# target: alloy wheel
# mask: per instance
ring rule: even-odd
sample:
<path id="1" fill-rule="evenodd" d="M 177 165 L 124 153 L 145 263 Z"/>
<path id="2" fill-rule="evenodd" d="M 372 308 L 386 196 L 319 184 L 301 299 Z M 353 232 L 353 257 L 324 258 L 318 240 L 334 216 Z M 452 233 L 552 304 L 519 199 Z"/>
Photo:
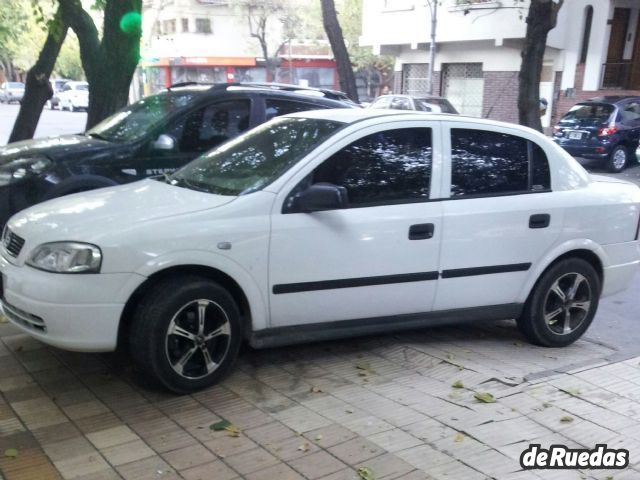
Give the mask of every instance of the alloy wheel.
<path id="1" fill-rule="evenodd" d="M 623 169 L 626 164 L 627 160 L 627 155 L 624 149 L 619 149 L 614 153 L 613 160 L 613 165 L 616 170 L 619 170 Z"/>
<path id="2" fill-rule="evenodd" d="M 593 298 L 592 289 L 586 277 L 579 273 L 566 273 L 557 279 L 548 291 L 545 299 L 543 312 L 545 324 L 555 335 L 568 335 L 577 329 L 588 316 Z"/>
<path id="3" fill-rule="evenodd" d="M 198 299 L 190 302 L 183 306 L 173 317 L 167 330 L 165 347 L 167 358 L 174 371 L 181 376 L 191 380 L 203 378 L 213 373 L 218 368 L 225 358 L 229 350 L 231 335 L 231 328 L 228 316 L 224 309 L 217 303 L 207 299 Z"/>

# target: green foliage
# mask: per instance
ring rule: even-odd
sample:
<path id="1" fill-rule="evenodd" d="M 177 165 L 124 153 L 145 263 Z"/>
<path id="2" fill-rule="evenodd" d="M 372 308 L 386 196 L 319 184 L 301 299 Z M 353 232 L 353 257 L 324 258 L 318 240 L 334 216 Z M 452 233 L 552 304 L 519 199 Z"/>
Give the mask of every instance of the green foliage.
<path id="1" fill-rule="evenodd" d="M 78 40 L 75 34 L 72 30 L 69 30 L 58 57 L 54 70 L 54 76 L 57 76 L 61 78 L 67 78 L 77 80 L 81 80 L 85 78 L 80 57 L 79 45 Z"/>
<path id="2" fill-rule="evenodd" d="M 24 28 L 28 18 L 28 15 L 25 10 L 25 0 L 2 0 L 2 5 L 0 8 L 0 55 L 5 55 L 10 56 L 16 47 L 16 41 L 20 34 Z"/>

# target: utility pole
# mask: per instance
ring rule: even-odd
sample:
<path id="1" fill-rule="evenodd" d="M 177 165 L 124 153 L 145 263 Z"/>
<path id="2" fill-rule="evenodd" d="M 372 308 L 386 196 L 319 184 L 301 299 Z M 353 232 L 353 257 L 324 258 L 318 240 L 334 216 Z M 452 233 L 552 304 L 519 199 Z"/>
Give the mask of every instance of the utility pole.
<path id="1" fill-rule="evenodd" d="M 432 95 L 433 93 L 433 76 L 436 51 L 436 39 L 437 17 L 437 10 L 438 0 L 427 0 L 427 5 L 429 10 L 431 22 L 430 59 L 428 66 L 428 88 L 427 94 Z"/>

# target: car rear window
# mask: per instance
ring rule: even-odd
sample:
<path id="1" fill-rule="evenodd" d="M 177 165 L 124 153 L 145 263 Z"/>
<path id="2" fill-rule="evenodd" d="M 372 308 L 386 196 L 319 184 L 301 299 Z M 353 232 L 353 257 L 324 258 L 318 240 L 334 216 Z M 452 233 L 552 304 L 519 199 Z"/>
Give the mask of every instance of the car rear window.
<path id="1" fill-rule="evenodd" d="M 609 104 L 602 104 L 594 103 L 592 104 L 578 104 L 571 108 L 563 117 L 561 121 L 566 122 L 585 124 L 599 124 L 607 122 L 614 110 L 614 106 Z"/>

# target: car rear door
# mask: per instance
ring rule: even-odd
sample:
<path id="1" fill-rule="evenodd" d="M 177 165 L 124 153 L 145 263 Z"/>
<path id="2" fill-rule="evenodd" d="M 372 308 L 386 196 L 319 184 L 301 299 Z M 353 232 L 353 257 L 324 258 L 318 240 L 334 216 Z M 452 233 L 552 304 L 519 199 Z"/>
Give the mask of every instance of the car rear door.
<path id="1" fill-rule="evenodd" d="M 506 128 L 480 125 L 469 122 L 445 122 L 443 131 L 446 154 L 444 164 L 443 234 L 440 267 L 441 275 L 434 310 L 445 310 L 483 306 L 509 305 L 517 301 L 529 270 L 555 242 L 560 234 L 564 212 L 554 199 L 547 153 L 532 137 L 521 136 L 521 132 Z"/>
<path id="2" fill-rule="evenodd" d="M 440 175 L 440 127 L 438 122 L 404 121 L 389 125 L 364 128 L 340 140 L 298 173 L 278 194 L 272 215 L 269 267 L 269 286 L 271 326 L 276 327 L 419 313 L 431 311 L 436 290 L 441 237 L 441 203 L 429 201 L 439 195 Z M 349 196 L 348 208 L 305 213 L 287 210 L 287 206 L 296 193 L 315 183 L 329 183 L 345 187 Z"/>

